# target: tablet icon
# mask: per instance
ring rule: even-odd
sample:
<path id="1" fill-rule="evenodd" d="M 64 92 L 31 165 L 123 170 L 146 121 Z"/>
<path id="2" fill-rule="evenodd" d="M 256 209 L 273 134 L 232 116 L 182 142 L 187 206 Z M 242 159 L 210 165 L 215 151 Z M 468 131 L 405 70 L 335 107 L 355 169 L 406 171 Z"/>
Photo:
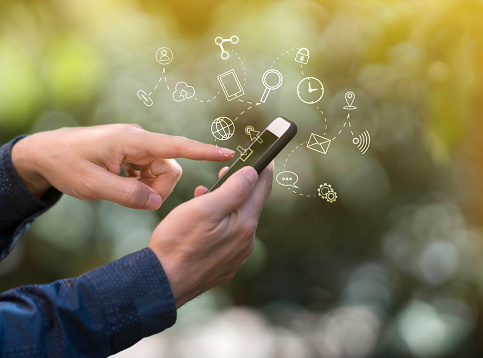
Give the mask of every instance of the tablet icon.
<path id="1" fill-rule="evenodd" d="M 223 37 L 216 37 L 215 42 L 215 44 L 219 46 L 221 51 L 221 57 L 224 61 L 225 60 L 229 58 L 229 52 L 225 50 L 223 44 L 226 42 L 230 42 L 233 44 L 234 44 L 238 43 L 239 39 L 237 36 L 231 36 L 233 37 L 226 39 L 221 38 Z"/>
<path id="2" fill-rule="evenodd" d="M 228 101 L 231 101 L 244 95 L 244 91 L 234 69 L 232 69 L 222 74 L 217 76 L 219 82 Z"/>
<path id="3" fill-rule="evenodd" d="M 253 154 L 253 150 L 251 148 L 245 149 L 241 146 L 238 146 L 237 149 L 240 153 L 241 155 L 240 159 L 244 162 Z"/>
<path id="4" fill-rule="evenodd" d="M 194 87 L 188 85 L 184 82 L 180 82 L 175 85 L 175 90 L 173 93 L 173 99 L 177 102 L 181 102 L 191 98 L 195 96 L 195 91 Z"/>

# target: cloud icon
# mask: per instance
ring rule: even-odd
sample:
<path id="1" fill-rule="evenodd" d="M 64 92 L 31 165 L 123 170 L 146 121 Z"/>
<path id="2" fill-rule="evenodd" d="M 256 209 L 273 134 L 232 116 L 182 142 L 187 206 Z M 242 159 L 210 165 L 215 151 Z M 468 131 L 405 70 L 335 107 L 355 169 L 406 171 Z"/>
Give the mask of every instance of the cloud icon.
<path id="1" fill-rule="evenodd" d="M 175 90 L 173 94 L 173 99 L 177 102 L 181 102 L 188 99 L 192 98 L 195 94 L 195 90 L 194 87 L 188 85 L 184 82 L 180 82 L 176 84 Z"/>

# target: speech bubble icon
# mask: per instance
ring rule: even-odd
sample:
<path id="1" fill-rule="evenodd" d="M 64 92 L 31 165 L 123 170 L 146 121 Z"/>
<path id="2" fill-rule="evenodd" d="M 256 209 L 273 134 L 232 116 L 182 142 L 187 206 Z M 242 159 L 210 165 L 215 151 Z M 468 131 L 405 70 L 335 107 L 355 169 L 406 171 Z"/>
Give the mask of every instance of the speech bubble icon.
<path id="1" fill-rule="evenodd" d="M 283 171 L 277 175 L 276 180 L 280 185 L 285 186 L 296 188 L 299 188 L 295 185 L 298 181 L 298 176 L 296 173 L 289 171 Z"/>

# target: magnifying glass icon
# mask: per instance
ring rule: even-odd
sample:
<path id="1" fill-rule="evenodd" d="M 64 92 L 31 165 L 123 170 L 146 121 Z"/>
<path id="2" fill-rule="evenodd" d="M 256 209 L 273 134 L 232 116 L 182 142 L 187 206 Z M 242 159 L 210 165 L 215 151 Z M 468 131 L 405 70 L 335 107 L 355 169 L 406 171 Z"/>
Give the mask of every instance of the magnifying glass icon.
<path id="1" fill-rule="evenodd" d="M 263 103 L 265 103 L 270 92 L 271 91 L 278 89 L 282 85 L 283 81 L 283 77 L 281 73 L 277 70 L 273 69 L 269 69 L 263 74 L 262 79 L 262 84 L 264 85 L 265 89 L 260 101 Z M 267 82 L 267 76 L 269 75 L 272 74 L 278 77 L 278 82 L 274 85 L 269 85 Z"/>

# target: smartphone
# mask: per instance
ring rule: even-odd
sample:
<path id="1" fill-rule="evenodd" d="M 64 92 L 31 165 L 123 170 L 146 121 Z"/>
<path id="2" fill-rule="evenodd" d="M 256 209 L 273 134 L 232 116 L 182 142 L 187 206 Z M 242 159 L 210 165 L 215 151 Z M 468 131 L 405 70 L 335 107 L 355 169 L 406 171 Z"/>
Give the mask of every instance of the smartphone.
<path id="1" fill-rule="evenodd" d="M 219 187 L 230 175 L 245 166 L 252 166 L 260 174 L 265 168 L 295 136 L 297 132 L 297 125 L 284 117 L 278 117 L 271 122 L 266 129 L 259 134 L 250 144 L 246 149 L 239 146 L 237 149 L 241 154 L 229 168 L 212 186 L 208 191 L 212 191 Z"/>

